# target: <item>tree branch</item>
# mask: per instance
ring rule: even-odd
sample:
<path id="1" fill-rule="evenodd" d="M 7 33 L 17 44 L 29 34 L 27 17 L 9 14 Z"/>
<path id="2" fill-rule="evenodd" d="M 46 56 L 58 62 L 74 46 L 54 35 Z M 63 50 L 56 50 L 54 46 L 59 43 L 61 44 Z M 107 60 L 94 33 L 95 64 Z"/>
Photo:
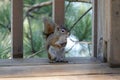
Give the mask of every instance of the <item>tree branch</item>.
<path id="1" fill-rule="evenodd" d="M 38 50 L 40 51 L 36 52 L 33 54 L 27 57 L 27 58 L 31 58 L 40 53 L 44 52 L 45 51 L 45 47 L 43 47 L 43 50 Z"/>
<path id="2" fill-rule="evenodd" d="M 35 53 L 36 52 L 34 48 L 33 38 L 31 25 L 30 18 L 28 15 L 28 21 L 30 33 L 31 37 L 30 36 L 31 44 L 32 53 Z"/>
<path id="3" fill-rule="evenodd" d="M 91 6 L 83 15 L 79 17 L 79 18 L 71 27 L 69 31 L 71 31 L 80 20 L 93 8 Z"/>
<path id="4" fill-rule="evenodd" d="M 66 12 L 71 3 L 72 2 L 69 2 L 65 9 L 65 13 Z"/>
<path id="5" fill-rule="evenodd" d="M 34 5 L 27 10 L 27 14 L 28 13 L 34 10 L 34 9 L 43 8 L 41 7 L 52 5 L 53 2 L 51 1 L 46 1 L 48 2 L 44 2 L 37 4 Z M 78 2 L 91 3 L 91 0 L 67 0 L 65 1 L 74 2 Z"/>
<path id="6" fill-rule="evenodd" d="M 45 2 L 37 4 L 34 5 L 27 10 L 27 14 L 28 13 L 34 10 L 34 9 L 43 8 L 41 7 L 52 5 L 52 1 L 48 1 L 46 2 Z"/>
<path id="7" fill-rule="evenodd" d="M 67 0 L 65 1 L 74 2 L 80 2 L 87 3 L 91 3 L 91 0 Z"/>

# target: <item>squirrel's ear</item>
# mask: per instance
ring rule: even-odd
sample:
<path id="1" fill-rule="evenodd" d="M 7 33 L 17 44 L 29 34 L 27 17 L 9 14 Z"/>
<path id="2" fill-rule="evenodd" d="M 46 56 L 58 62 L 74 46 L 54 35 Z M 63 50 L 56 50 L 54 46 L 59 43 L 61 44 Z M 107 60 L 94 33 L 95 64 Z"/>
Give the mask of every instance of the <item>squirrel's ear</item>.
<path id="1" fill-rule="evenodd" d="M 55 23 L 54 23 L 57 30 L 59 30 L 60 26 Z"/>

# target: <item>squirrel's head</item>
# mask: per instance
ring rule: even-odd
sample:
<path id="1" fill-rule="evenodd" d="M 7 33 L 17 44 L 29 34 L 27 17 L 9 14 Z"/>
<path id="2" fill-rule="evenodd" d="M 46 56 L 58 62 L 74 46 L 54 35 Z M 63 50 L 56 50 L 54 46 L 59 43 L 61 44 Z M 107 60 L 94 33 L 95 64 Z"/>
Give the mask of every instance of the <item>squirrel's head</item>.
<path id="1" fill-rule="evenodd" d="M 56 25 L 55 33 L 56 35 L 56 33 L 60 35 L 64 35 L 69 36 L 69 30 L 63 25 L 58 26 L 60 25 Z"/>
<path id="2" fill-rule="evenodd" d="M 63 25 L 58 25 L 53 21 L 48 18 L 44 17 L 43 19 L 44 25 L 44 33 L 48 38 L 49 35 L 54 33 L 54 34 L 59 36 L 66 35 L 68 38 L 69 34 L 69 30 Z"/>

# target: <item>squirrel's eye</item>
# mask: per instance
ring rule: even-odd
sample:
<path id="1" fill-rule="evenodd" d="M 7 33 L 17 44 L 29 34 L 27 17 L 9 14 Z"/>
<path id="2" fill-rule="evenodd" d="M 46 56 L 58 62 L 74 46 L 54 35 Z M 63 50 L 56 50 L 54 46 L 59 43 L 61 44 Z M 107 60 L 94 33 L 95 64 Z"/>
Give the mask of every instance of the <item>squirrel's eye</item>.
<path id="1" fill-rule="evenodd" d="M 63 29 L 61 29 L 61 32 L 65 32 L 65 30 Z"/>

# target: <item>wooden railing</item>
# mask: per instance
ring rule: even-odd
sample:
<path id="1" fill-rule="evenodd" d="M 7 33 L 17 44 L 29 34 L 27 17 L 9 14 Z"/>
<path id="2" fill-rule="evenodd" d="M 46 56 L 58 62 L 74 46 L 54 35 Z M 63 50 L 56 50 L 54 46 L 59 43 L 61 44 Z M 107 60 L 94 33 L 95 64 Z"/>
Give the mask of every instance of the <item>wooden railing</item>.
<path id="1" fill-rule="evenodd" d="M 11 18 L 11 19 L 12 24 L 11 22 L 12 29 L 11 27 L 12 31 L 11 29 L 12 33 L 12 55 L 11 53 L 13 59 L 14 58 L 23 58 L 23 0 L 11 0 L 12 5 Z M 60 24 L 64 24 L 64 0 L 54 0 L 53 3 L 53 16 L 54 20 L 56 23 L 62 25 Z"/>
<path id="2" fill-rule="evenodd" d="M 12 58 L 23 58 L 23 0 L 11 0 L 12 2 L 11 20 L 12 24 L 11 22 L 11 27 L 12 31 L 11 29 L 12 33 Z"/>

